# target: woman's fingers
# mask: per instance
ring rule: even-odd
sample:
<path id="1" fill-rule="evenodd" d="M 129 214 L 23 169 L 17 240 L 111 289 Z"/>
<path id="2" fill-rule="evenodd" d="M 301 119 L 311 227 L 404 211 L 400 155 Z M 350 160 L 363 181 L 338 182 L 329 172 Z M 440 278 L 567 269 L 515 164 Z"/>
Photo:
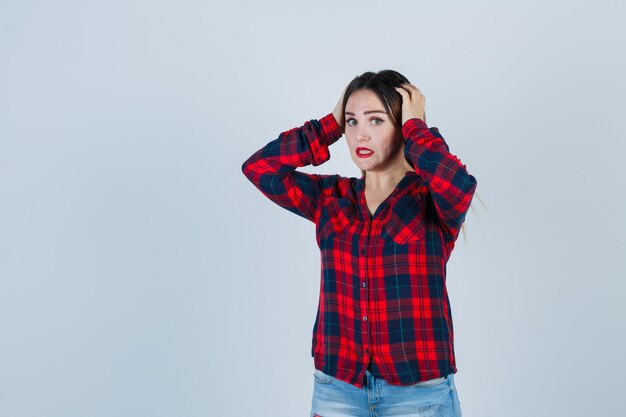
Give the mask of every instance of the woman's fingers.
<path id="1" fill-rule="evenodd" d="M 332 113 L 335 119 L 339 126 L 339 128 L 342 134 L 344 133 L 345 129 L 344 122 L 343 124 L 344 118 L 344 114 L 342 113 L 346 110 L 343 107 L 343 100 L 347 89 L 349 85 L 349 83 L 345 85 L 340 96 Z"/>
<path id="2" fill-rule="evenodd" d="M 421 96 L 421 91 L 415 86 L 412 84 L 408 83 L 404 83 L 399 87 L 394 88 L 401 94 L 402 94 L 404 90 L 409 97 L 413 97 L 413 93 L 417 93 Z"/>
<path id="3" fill-rule="evenodd" d="M 395 87 L 395 89 L 402 97 L 402 124 L 404 124 L 406 120 L 416 117 L 425 121 L 425 112 L 424 110 L 425 98 L 419 89 L 415 86 L 409 83 L 404 83 L 399 87 Z"/>
<path id="4" fill-rule="evenodd" d="M 405 88 L 401 87 L 395 87 L 396 91 L 402 95 L 403 99 L 407 97 L 411 98 L 409 93 Z"/>
<path id="5" fill-rule="evenodd" d="M 410 83 L 404 83 L 402 86 L 406 88 L 408 91 L 410 96 L 412 97 L 414 94 L 411 93 L 417 93 L 417 95 L 423 95 L 419 88 L 414 85 Z"/>

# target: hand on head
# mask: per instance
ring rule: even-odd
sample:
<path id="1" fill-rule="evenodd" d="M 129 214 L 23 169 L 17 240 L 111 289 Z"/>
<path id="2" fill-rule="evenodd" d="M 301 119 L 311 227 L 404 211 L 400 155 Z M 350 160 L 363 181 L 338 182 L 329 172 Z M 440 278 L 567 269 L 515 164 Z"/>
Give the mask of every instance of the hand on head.
<path id="1" fill-rule="evenodd" d="M 395 89 L 402 97 L 402 116 L 401 125 L 411 118 L 418 118 L 426 122 L 425 107 L 425 97 L 417 87 L 410 83 L 405 83 Z M 342 134 L 345 133 L 345 127 L 343 110 L 343 102 L 345 93 L 349 84 L 344 87 L 344 88 L 332 113 L 339 127 Z"/>
<path id="2" fill-rule="evenodd" d="M 332 113 L 334 117 L 340 128 L 341 133 L 343 134 L 345 129 L 344 122 L 344 115 L 342 114 L 343 108 L 343 103 L 344 95 L 349 84 L 347 84 L 344 88 L 340 97 Z"/>
<path id="3" fill-rule="evenodd" d="M 399 87 L 394 88 L 402 97 L 402 126 L 408 120 L 414 118 L 418 118 L 426 122 L 425 109 L 425 98 L 417 87 L 409 83 L 406 83 Z"/>

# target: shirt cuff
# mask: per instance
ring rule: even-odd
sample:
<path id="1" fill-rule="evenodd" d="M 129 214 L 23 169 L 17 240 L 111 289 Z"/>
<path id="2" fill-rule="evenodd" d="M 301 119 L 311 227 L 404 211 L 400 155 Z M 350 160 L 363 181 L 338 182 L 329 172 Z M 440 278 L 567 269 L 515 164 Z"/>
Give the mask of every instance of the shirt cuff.
<path id="1" fill-rule="evenodd" d="M 322 128 L 322 132 L 321 136 L 326 144 L 330 145 L 337 141 L 342 135 L 339 126 L 332 113 L 329 113 L 323 117 L 319 120 L 321 124 Z"/>
<path id="2" fill-rule="evenodd" d="M 402 133 L 405 138 L 409 138 L 415 131 L 419 136 L 419 131 L 421 131 L 428 128 L 427 124 L 421 119 L 417 118 L 413 118 L 406 121 L 402 127 Z"/>

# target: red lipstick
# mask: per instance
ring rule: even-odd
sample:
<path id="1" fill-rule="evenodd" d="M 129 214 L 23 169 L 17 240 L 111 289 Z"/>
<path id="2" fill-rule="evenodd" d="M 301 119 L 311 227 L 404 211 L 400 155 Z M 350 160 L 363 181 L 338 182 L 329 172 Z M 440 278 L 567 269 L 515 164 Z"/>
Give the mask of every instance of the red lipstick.
<path id="1" fill-rule="evenodd" d="M 355 151 L 357 156 L 360 158 L 367 158 L 374 154 L 374 151 L 368 148 L 362 147 L 357 147 Z"/>

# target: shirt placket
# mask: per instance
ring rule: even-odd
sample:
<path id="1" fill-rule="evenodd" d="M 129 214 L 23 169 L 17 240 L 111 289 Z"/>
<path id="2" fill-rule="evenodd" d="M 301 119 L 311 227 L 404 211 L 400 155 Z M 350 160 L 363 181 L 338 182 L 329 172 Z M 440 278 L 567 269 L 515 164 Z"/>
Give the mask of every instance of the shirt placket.
<path id="1" fill-rule="evenodd" d="M 361 314 L 361 338 L 363 345 L 363 363 L 367 364 L 369 360 L 370 350 L 370 311 L 369 306 L 370 268 L 369 262 L 371 258 L 370 253 L 370 236 L 372 219 L 368 216 L 365 220 L 363 241 L 360 251 L 360 267 L 363 272 L 361 275 L 360 289 L 359 306 Z"/>

